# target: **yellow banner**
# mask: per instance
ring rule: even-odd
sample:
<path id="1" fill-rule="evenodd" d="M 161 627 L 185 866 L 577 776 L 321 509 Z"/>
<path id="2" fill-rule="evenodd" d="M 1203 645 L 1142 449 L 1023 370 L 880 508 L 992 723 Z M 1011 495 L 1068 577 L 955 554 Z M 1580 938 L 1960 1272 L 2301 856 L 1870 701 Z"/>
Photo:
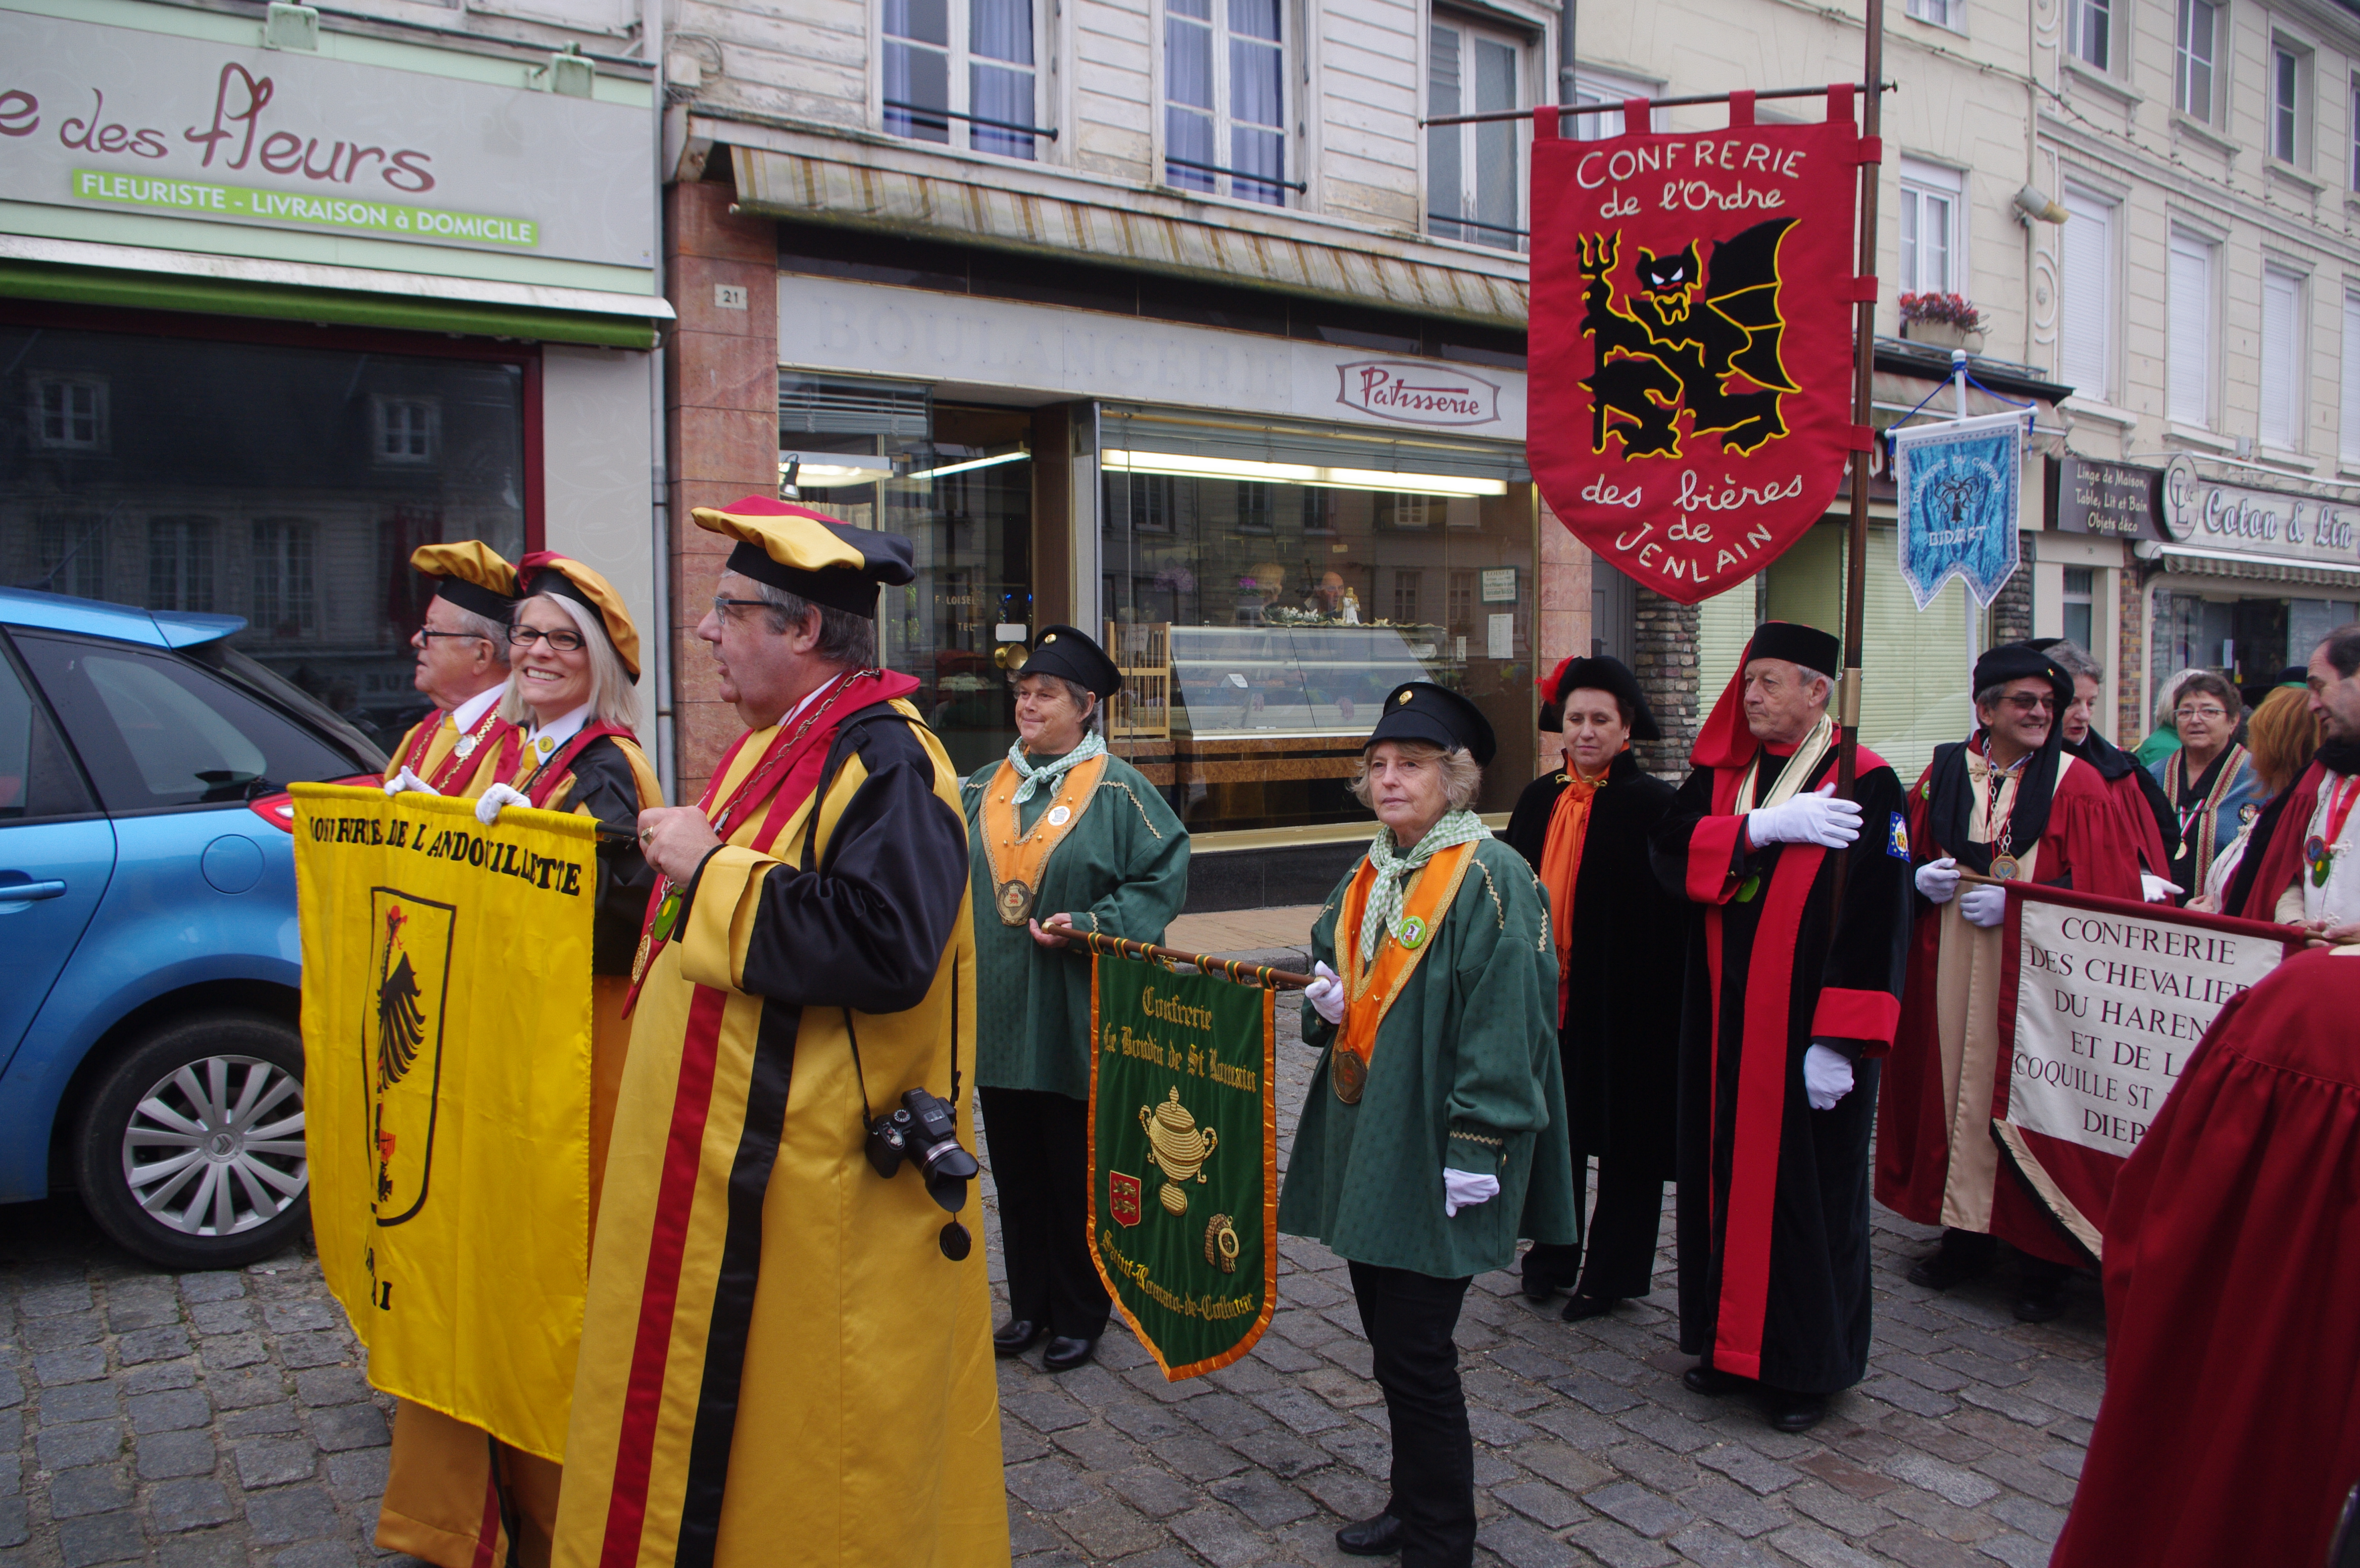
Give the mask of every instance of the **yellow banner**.
<path id="1" fill-rule="evenodd" d="M 588 817 L 509 806 L 489 828 L 476 821 L 472 800 L 297 784 L 294 831 L 302 956 L 302 1009 L 311 1212 L 322 1272 L 368 1352 L 374 1386 L 470 1422 L 519 1449 L 562 1459 L 586 1284 L 592 1046 L 591 962 L 595 835 Z"/>

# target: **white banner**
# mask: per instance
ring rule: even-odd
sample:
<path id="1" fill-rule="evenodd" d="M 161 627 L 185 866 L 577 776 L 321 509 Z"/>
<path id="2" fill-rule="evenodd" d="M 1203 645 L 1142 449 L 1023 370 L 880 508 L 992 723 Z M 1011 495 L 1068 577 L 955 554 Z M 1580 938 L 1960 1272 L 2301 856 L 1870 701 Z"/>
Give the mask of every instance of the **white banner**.
<path id="1" fill-rule="evenodd" d="M 2181 918 L 2145 916 L 2025 897 L 2020 899 L 2019 979 L 2007 1120 L 2021 1128 L 2117 1157 L 2132 1153 L 2206 1031 L 2224 1004 L 2268 973 L 2284 958 L 2284 944 L 2262 937 L 2205 928 Z"/>

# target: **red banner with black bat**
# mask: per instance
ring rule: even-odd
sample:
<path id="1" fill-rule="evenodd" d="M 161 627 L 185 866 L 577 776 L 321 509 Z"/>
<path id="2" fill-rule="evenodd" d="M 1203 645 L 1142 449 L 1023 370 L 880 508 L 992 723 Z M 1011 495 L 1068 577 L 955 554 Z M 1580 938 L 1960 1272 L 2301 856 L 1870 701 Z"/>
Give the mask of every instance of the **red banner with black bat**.
<path id="1" fill-rule="evenodd" d="M 1725 131 L 1650 132 L 1645 100 L 1624 104 L 1626 135 L 1596 142 L 1560 139 L 1555 114 L 1536 115 L 1534 151 L 1528 462 L 1550 510 L 1601 558 L 1663 596 L 1692 605 L 1764 569 L 1828 510 L 1856 440 L 1852 418 L 1854 227 L 1859 165 L 1876 156 L 1854 127 L 1852 87 L 1829 88 L 1827 119 L 1817 123 L 1754 125 L 1751 94 L 1733 94 Z"/>

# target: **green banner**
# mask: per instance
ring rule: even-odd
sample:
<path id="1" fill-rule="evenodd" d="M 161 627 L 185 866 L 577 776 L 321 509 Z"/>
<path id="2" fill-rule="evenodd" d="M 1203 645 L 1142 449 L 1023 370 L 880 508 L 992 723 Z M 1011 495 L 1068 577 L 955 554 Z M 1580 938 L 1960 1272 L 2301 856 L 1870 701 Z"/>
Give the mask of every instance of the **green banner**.
<path id="1" fill-rule="evenodd" d="M 537 221 L 432 209 L 351 197 L 279 192 L 166 177 L 77 169 L 72 175 L 72 193 L 80 199 L 167 210 L 186 216 L 280 221 L 366 233 L 391 238 L 463 242 L 532 249 L 540 244 Z"/>
<path id="2" fill-rule="evenodd" d="M 1150 963 L 1101 955 L 1093 958 L 1090 1240 L 1097 1266 L 1118 1308 L 1171 1381 L 1211 1372 L 1245 1355 L 1267 1327 L 1276 1303 L 1274 992 L 1201 975 L 1181 975 Z"/>

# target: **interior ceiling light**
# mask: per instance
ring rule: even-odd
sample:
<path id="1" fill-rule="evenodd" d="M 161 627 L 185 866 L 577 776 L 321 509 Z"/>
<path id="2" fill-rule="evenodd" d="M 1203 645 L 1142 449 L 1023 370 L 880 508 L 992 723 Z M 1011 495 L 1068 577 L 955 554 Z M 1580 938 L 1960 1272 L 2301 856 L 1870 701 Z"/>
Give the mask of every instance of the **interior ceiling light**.
<path id="1" fill-rule="evenodd" d="M 1455 497 L 1501 497 L 1508 493 L 1505 481 L 1473 477 L 1373 470 L 1109 449 L 1102 454 L 1101 466 L 1107 471 L 1256 481 L 1299 486 Z"/>
<path id="2" fill-rule="evenodd" d="M 781 451 L 779 455 L 779 470 L 783 477 L 793 465 L 795 471 L 794 486 L 797 489 L 852 487 L 878 482 L 891 477 L 890 459 L 834 453 L 805 454 Z"/>
<path id="3" fill-rule="evenodd" d="M 1011 451 L 922 470 L 912 472 L 904 477 L 912 480 L 926 480 L 1029 459 L 1029 450 L 1021 447 Z"/>

